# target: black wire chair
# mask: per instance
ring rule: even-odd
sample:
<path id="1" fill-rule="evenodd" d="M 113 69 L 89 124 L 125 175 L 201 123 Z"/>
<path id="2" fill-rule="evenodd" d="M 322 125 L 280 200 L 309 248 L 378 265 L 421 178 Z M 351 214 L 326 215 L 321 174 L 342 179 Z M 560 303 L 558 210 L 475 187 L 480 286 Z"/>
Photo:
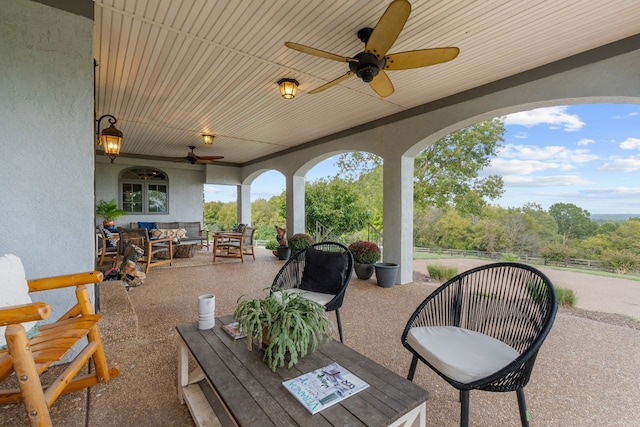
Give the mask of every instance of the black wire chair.
<path id="1" fill-rule="evenodd" d="M 340 341 L 343 342 L 343 333 L 339 309 L 343 303 L 345 292 L 350 280 L 353 269 L 353 257 L 350 251 L 345 245 L 335 242 L 319 242 L 311 245 L 294 254 L 283 266 L 276 276 L 272 284 L 271 293 L 286 290 L 293 290 L 304 292 L 304 296 L 325 306 L 326 311 L 335 311 Z M 320 286 L 329 286 L 325 289 L 313 288 L 318 281 L 325 282 Z M 326 252 L 341 254 L 341 257 L 334 257 Z M 312 256 L 306 256 L 309 251 L 314 251 Z"/>
<path id="2" fill-rule="evenodd" d="M 462 273 L 446 282 L 426 298 L 411 316 L 402 334 L 401 342 L 413 355 L 407 379 L 413 380 L 418 360 L 423 362 L 454 387 L 460 391 L 461 413 L 460 426 L 469 426 L 469 392 L 473 389 L 498 392 L 516 391 L 522 426 L 528 426 L 529 422 L 523 388 L 528 383 L 538 351 L 551 328 L 557 311 L 557 299 L 552 283 L 543 273 L 532 267 L 522 264 L 505 262 L 485 265 Z"/>

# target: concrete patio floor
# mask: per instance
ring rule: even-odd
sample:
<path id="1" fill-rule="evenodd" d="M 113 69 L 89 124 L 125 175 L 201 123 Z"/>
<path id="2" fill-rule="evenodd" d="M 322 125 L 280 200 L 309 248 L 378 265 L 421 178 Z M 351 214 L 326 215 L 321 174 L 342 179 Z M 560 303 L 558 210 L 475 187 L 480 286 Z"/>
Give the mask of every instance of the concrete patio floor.
<path id="1" fill-rule="evenodd" d="M 266 250 L 258 248 L 256 260 L 223 259 L 212 263 L 210 252 L 199 252 L 194 259 L 176 260 L 175 265 L 151 269 L 143 285 L 126 291 L 120 282 L 104 282 L 100 287 L 102 320 L 101 333 L 110 364 L 120 364 L 120 376 L 107 383 L 61 397 L 50 409 L 55 426 L 194 426 L 187 408 L 179 403 L 177 395 L 177 324 L 197 321 L 197 295 L 211 293 L 216 296 L 216 316 L 231 314 L 240 295 L 262 295 L 283 263 Z M 640 395 L 637 384 L 640 372 L 640 325 L 638 311 L 640 304 L 640 282 L 613 279 L 574 273 L 569 276 L 543 269 L 558 286 L 576 288 L 579 309 L 560 309 L 554 326 L 539 354 L 530 383 L 525 389 L 532 426 L 640 426 Z M 415 260 L 414 266 L 416 282 L 387 289 L 376 286 L 374 278 L 364 282 L 353 276 L 341 311 L 346 344 L 402 376 L 406 376 L 411 356 L 400 344 L 400 336 L 407 319 L 414 309 L 439 283 L 423 281 L 427 260 Z M 427 426 L 456 426 L 459 422 L 458 392 L 423 365 L 419 366 L 414 381 L 432 394 L 427 406 Z M 471 392 L 470 425 L 481 426 L 517 426 L 519 419 L 515 393 Z M 27 426 L 23 406 L 18 404 L 0 406 L 0 426 Z M 472 260 L 445 260 L 462 271 L 480 262 Z"/>

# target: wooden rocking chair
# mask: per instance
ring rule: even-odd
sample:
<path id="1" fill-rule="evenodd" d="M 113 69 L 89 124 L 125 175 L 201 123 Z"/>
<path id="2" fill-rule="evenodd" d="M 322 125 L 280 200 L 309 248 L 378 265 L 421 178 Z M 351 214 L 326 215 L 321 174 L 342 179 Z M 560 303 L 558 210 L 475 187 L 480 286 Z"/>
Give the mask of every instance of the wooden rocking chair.
<path id="1" fill-rule="evenodd" d="M 102 315 L 94 313 L 89 294 L 85 285 L 102 281 L 102 272 L 89 272 L 26 281 L 30 292 L 34 292 L 76 286 L 77 303 L 56 322 L 40 326 L 36 335 L 30 339 L 21 323 L 46 319 L 51 312 L 47 303 L 39 302 L 0 308 L 0 326 L 7 326 L 5 333 L 7 348 L 0 351 L 0 383 L 4 381 L 15 373 L 19 389 L 0 389 L 0 405 L 23 401 L 31 426 L 50 426 L 51 421 L 48 409 L 59 396 L 107 381 L 118 375 L 119 371 L 118 366 L 108 367 L 97 325 Z M 87 344 L 51 384 L 43 386 L 39 377 L 50 365 L 61 360 L 67 352 L 85 336 L 89 340 Z M 93 373 L 81 376 L 76 376 L 89 359 L 93 360 Z"/>

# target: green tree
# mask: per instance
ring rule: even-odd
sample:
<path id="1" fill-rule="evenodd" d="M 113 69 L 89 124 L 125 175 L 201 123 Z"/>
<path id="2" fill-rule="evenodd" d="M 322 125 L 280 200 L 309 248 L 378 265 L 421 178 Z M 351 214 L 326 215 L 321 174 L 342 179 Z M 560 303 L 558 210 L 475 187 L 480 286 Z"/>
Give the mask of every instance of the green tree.
<path id="1" fill-rule="evenodd" d="M 469 245 L 471 234 L 471 220 L 462 216 L 456 211 L 452 209 L 447 209 L 434 225 L 434 233 L 435 231 L 438 246 L 444 248 L 450 248 L 464 250 L 469 249 Z"/>
<path id="2" fill-rule="evenodd" d="M 566 245 L 568 239 L 583 239 L 595 234 L 598 227 L 597 223 L 593 222 L 590 218 L 590 213 L 574 204 L 568 203 L 557 203 L 549 207 L 549 213 L 556 221 L 558 228 L 558 232 L 562 237 L 562 244 Z"/>
<path id="3" fill-rule="evenodd" d="M 222 229 L 222 225 L 218 217 L 220 211 L 224 203 L 217 201 L 213 201 L 204 203 L 203 210 L 204 224 L 204 228 L 210 231 L 218 231 Z"/>
<path id="4" fill-rule="evenodd" d="M 218 214 L 218 220 L 221 224 L 223 230 L 230 230 L 237 221 L 237 206 L 236 202 L 228 202 L 223 204 Z"/>
<path id="5" fill-rule="evenodd" d="M 280 216 L 277 204 L 260 197 L 251 203 L 251 209 L 252 225 L 256 228 L 255 239 L 262 240 L 266 240 L 275 239 L 276 234 L 274 225 L 284 226 L 285 220 Z"/>
<path id="6" fill-rule="evenodd" d="M 470 126 L 454 132 L 435 142 L 432 146 L 418 154 L 415 159 L 415 167 L 414 202 L 420 206 L 453 206 L 458 212 L 479 214 L 487 203 L 487 199 L 492 200 L 497 198 L 504 192 L 502 177 L 493 175 L 479 178 L 479 172 L 490 164 L 491 157 L 495 157 L 497 150 L 501 145 L 505 129 L 501 119 L 493 119 Z"/>
<path id="7" fill-rule="evenodd" d="M 531 232 L 536 234 L 542 246 L 550 244 L 557 241 L 558 236 L 557 225 L 554 218 L 537 203 L 527 203 L 520 209 L 529 222 Z"/>
<path id="8" fill-rule="evenodd" d="M 353 185 L 339 178 L 335 177 L 330 180 L 320 179 L 312 183 L 307 183 L 305 189 L 305 207 L 307 228 L 312 227 L 317 222 L 321 223 L 338 236 L 363 229 L 371 217 L 367 201 L 361 196 Z"/>
<path id="9" fill-rule="evenodd" d="M 479 214 L 488 201 L 498 197 L 504 192 L 502 177 L 496 176 L 479 177 L 479 172 L 489 164 L 503 140 L 504 125 L 501 119 L 495 119 L 476 124 L 451 133 L 417 155 L 414 164 L 414 202 L 419 208 L 452 206 L 461 213 Z M 373 171 L 380 170 L 375 176 L 380 184 L 378 188 L 382 189 L 382 159 L 370 153 L 355 152 L 342 154 L 337 163 L 341 174 L 353 181 L 364 179 Z"/>

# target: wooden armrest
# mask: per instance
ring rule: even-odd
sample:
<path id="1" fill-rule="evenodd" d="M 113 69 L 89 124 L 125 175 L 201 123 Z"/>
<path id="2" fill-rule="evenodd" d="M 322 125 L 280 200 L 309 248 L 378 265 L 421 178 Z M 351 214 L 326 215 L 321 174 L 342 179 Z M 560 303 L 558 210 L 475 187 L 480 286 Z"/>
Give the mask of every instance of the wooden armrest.
<path id="1" fill-rule="evenodd" d="M 173 240 L 173 238 L 164 238 L 160 239 L 156 239 L 150 240 L 148 242 L 153 245 L 153 244 L 160 243 L 172 242 Z"/>
<path id="2" fill-rule="evenodd" d="M 89 284 L 102 282 L 103 278 L 103 274 L 99 271 L 92 271 L 87 272 L 72 274 L 36 279 L 32 279 L 27 281 L 30 292 L 34 292 L 59 288 Z"/>
<path id="3" fill-rule="evenodd" d="M 49 317 L 51 311 L 49 305 L 43 302 L 37 302 L 33 303 L 2 308 L 0 308 L 0 326 L 4 326 L 39 320 L 43 320 Z"/>

